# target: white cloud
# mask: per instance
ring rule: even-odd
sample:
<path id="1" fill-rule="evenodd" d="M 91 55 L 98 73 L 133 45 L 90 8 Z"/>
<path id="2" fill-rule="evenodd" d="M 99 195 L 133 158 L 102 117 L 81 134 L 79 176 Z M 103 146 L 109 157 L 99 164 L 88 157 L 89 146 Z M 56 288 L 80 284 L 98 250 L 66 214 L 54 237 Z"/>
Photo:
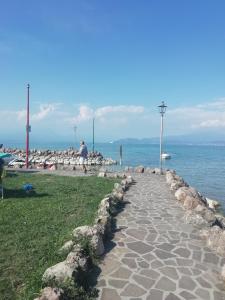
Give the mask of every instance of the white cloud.
<path id="1" fill-rule="evenodd" d="M 198 105 L 190 107 L 182 107 L 170 110 L 168 110 L 168 117 L 174 119 L 177 124 L 180 123 L 182 127 L 182 125 L 188 126 L 188 128 L 198 129 L 199 128 L 221 128 L 225 127 L 225 98 L 221 98 L 211 102 Z"/>
<path id="2" fill-rule="evenodd" d="M 70 123 L 81 123 L 89 120 L 93 118 L 94 114 L 94 113 L 93 109 L 86 105 L 82 105 L 79 107 L 79 111 L 78 115 L 72 118 L 70 118 L 68 119 L 72 122 Z"/>
<path id="3" fill-rule="evenodd" d="M 134 113 L 139 113 L 139 114 L 144 112 L 144 107 L 140 106 L 135 106 L 131 105 L 126 106 L 124 105 L 121 105 L 117 106 L 107 106 L 101 107 L 97 109 L 96 108 L 95 115 L 97 117 L 103 117 L 107 114 L 118 113 L 124 113 L 129 114 L 129 113 L 133 114 Z"/>
<path id="4" fill-rule="evenodd" d="M 53 112 L 57 109 L 60 104 L 58 103 L 54 104 L 54 103 L 50 104 L 41 104 L 38 112 L 31 115 L 31 120 L 35 121 L 39 121 L 45 119 L 47 117 Z"/>
<path id="5" fill-rule="evenodd" d="M 199 127 L 204 128 L 220 128 L 225 127 L 225 120 L 213 119 L 215 120 L 210 120 L 204 121 L 199 124 Z"/>
<path id="6" fill-rule="evenodd" d="M 119 115 L 120 117 L 122 114 L 123 122 L 124 124 L 125 122 L 125 115 L 136 114 L 141 114 L 145 111 L 143 106 L 135 106 L 131 105 L 125 106 L 127 105 L 110 106 L 106 106 L 100 107 L 95 110 L 93 110 L 90 106 L 86 105 L 80 105 L 78 115 L 72 118 L 70 118 L 70 122 L 78 124 L 78 123 L 82 123 L 90 120 L 94 117 L 102 122 L 104 122 L 109 119 L 114 118 Z"/>

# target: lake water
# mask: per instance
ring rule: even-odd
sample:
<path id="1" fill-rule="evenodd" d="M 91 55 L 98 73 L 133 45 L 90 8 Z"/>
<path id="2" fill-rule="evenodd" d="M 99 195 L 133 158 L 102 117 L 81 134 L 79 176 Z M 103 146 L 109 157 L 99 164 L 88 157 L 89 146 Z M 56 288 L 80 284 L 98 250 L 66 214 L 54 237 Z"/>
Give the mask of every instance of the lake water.
<path id="1" fill-rule="evenodd" d="M 207 197 L 218 200 L 220 201 L 223 209 L 225 212 L 225 146 L 213 145 L 166 145 L 165 147 L 166 152 L 171 154 L 172 158 L 163 162 L 164 168 L 175 169 L 179 175 L 183 177 L 190 185 L 198 189 L 201 193 Z M 128 144 L 123 146 L 123 166 L 134 166 L 141 165 L 153 167 L 159 167 L 159 145 L 142 145 Z M 110 157 L 119 161 L 119 145 L 115 144 L 99 143 L 95 145 L 95 149 L 101 152 L 106 157 Z M 52 149 L 66 149 L 72 144 L 66 143 L 57 143 L 49 145 L 45 144 L 39 145 L 31 143 L 31 148 Z M 22 145 L 9 143 L 3 144 L 6 146 L 22 147 Z M 87 146 L 91 151 L 91 144 Z"/>

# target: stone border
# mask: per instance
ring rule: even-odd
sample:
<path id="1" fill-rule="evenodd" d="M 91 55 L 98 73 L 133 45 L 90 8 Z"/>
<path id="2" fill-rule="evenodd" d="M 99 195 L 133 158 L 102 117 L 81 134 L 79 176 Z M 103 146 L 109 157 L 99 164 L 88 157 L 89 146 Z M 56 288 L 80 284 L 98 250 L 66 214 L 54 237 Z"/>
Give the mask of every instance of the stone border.
<path id="1" fill-rule="evenodd" d="M 167 184 L 169 185 L 170 189 L 175 195 L 176 198 L 185 210 L 185 215 L 184 220 L 186 223 L 190 223 L 200 228 L 200 237 L 205 240 L 208 247 L 216 252 L 221 256 L 225 257 L 225 217 L 222 215 L 217 213 L 216 210 L 219 205 L 219 201 L 212 200 L 205 197 L 194 188 L 189 186 L 182 177 L 178 176 L 174 170 L 163 170 L 163 175 L 165 175 Z M 134 167 L 127 167 L 124 169 L 128 172 L 143 173 L 150 173 L 160 175 L 160 168 L 145 168 L 142 166 Z M 222 269 L 221 276 L 225 282 L 225 264 Z"/>
<path id="2" fill-rule="evenodd" d="M 59 286 L 68 280 L 72 279 L 76 281 L 83 272 L 87 272 L 90 267 L 90 257 L 87 256 L 79 241 L 85 238 L 89 240 L 95 256 L 99 257 L 103 255 L 105 250 L 104 246 L 104 242 L 111 232 L 112 215 L 116 210 L 117 205 L 123 202 L 123 197 L 125 192 L 134 181 L 132 177 L 124 175 L 114 174 L 114 177 L 119 178 L 123 178 L 120 184 L 115 182 L 113 192 L 101 200 L 98 210 L 96 219 L 93 226 L 81 226 L 74 229 L 72 233 L 73 239 L 65 243 L 59 251 L 59 252 L 67 255 L 65 260 L 47 269 L 44 273 L 42 279 L 43 284 L 46 286 L 42 291 L 41 296 L 34 300 L 60 300 L 63 296 L 63 290 Z M 97 176 L 101 177 L 105 177 L 108 175 L 102 172 Z"/>
<path id="3" fill-rule="evenodd" d="M 185 217 L 187 223 L 191 223 L 195 225 L 200 226 L 200 237 L 205 239 L 207 246 L 225 258 L 225 217 L 221 215 L 216 213 L 216 209 L 219 204 L 217 201 L 206 198 L 202 195 L 195 189 L 187 184 L 180 176 L 176 175 L 176 171 L 166 171 L 166 180 L 170 187 L 171 191 L 175 192 L 175 196 L 178 201 L 182 204 L 184 209 L 186 210 Z M 222 269 L 221 276 L 225 282 L 225 264 Z"/>

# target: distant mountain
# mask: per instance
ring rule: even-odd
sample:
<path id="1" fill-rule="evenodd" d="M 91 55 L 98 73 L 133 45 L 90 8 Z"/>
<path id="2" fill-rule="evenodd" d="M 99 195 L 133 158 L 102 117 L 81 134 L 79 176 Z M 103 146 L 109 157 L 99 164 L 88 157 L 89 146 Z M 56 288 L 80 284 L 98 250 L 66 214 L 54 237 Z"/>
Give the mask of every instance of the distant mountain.
<path id="1" fill-rule="evenodd" d="M 210 144 L 225 145 L 225 136 L 217 137 L 219 136 L 213 136 L 203 133 L 199 134 L 186 135 L 178 136 L 165 136 L 163 140 L 165 142 L 163 143 L 172 144 L 201 144 Z M 152 138 L 140 138 L 142 139 L 134 138 L 128 138 L 120 139 L 113 142 L 116 144 L 158 144 L 159 142 L 159 137 L 154 137 Z"/>

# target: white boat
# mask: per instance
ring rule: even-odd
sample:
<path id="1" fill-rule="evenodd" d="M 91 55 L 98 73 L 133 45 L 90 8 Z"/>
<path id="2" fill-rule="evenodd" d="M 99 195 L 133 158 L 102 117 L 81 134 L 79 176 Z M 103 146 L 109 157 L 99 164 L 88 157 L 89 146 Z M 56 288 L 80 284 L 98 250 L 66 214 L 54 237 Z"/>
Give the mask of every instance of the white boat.
<path id="1" fill-rule="evenodd" d="M 161 154 L 162 158 L 163 159 L 171 159 L 171 155 L 167 153 L 163 153 Z"/>

